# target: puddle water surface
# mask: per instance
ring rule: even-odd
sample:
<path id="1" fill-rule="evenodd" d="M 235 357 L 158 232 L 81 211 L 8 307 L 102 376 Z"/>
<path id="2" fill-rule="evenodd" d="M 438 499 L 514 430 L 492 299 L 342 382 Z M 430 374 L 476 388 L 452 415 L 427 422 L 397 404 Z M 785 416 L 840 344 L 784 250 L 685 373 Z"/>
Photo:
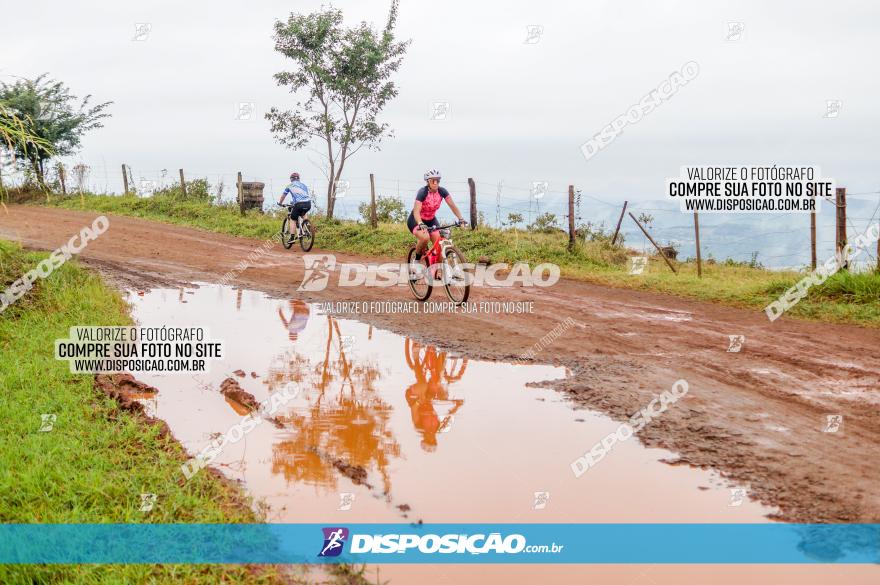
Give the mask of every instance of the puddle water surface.
<path id="1" fill-rule="evenodd" d="M 166 421 L 191 454 L 200 451 L 218 433 L 225 433 L 249 411 L 219 393 L 221 382 L 231 376 L 260 402 L 292 383 L 300 394 L 278 410 L 284 428 L 261 423 L 236 444 L 226 446 L 214 463 L 230 476 L 242 480 L 251 493 L 269 503 L 273 522 L 400 522 L 405 520 L 432 522 L 762 522 L 767 510 L 747 500 L 731 507 L 732 491 L 712 473 L 660 463 L 670 452 L 641 447 L 635 439 L 619 443 L 600 463 L 576 479 L 569 463 L 617 427 L 617 423 L 590 411 L 573 408 L 555 391 L 525 385 L 566 376 L 565 368 L 497 363 L 475 360 L 354 321 L 319 314 L 318 306 L 210 284 L 189 290 L 156 289 L 142 296 L 130 295 L 135 317 L 142 326 L 202 326 L 225 346 L 225 360 L 212 362 L 208 373 L 139 375 L 161 392 L 144 402 L 152 414 Z"/>
<path id="2" fill-rule="evenodd" d="M 134 316 L 142 326 L 206 326 L 211 338 L 224 341 L 225 359 L 212 362 L 208 374 L 141 374 L 139 379 L 160 389 L 157 395 L 143 401 L 152 414 L 164 420 L 192 455 L 208 445 L 211 439 L 240 422 L 247 410 L 219 393 L 221 382 L 231 376 L 260 402 L 293 383 L 301 393 L 279 409 L 283 429 L 263 422 L 234 445 L 228 445 L 212 463 L 231 478 L 240 479 L 251 494 L 269 505 L 269 521 L 333 523 L 378 522 L 765 522 L 770 509 L 753 502 L 712 472 L 664 464 L 659 460 L 675 456 L 667 451 L 642 447 L 635 438 L 618 444 L 599 464 L 576 479 L 569 464 L 619 425 L 601 414 L 571 407 L 557 392 L 525 385 L 566 376 L 560 367 L 514 365 L 476 360 L 360 323 L 320 314 L 316 305 L 210 284 L 191 289 L 156 289 L 141 296 L 129 294 Z M 442 567 L 450 582 L 470 582 L 468 575 L 496 572 L 510 582 L 514 575 L 601 575 L 632 579 L 644 569 L 595 567 L 488 568 Z M 434 582 L 445 581 L 429 567 L 384 567 L 381 578 L 409 575 L 399 583 L 434 573 Z"/>

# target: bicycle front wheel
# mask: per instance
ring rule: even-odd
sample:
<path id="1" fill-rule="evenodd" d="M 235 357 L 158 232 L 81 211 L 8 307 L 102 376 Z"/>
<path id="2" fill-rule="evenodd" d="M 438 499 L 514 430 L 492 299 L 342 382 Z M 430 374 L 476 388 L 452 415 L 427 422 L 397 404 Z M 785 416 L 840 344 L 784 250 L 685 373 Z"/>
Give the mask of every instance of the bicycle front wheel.
<path id="1" fill-rule="evenodd" d="M 466 266 L 466 261 L 462 253 L 454 246 L 448 246 L 444 260 L 444 285 L 447 295 L 452 302 L 456 304 L 464 304 L 468 299 L 475 272 L 473 266 L 469 267 Z"/>
<path id="2" fill-rule="evenodd" d="M 281 242 L 285 249 L 290 249 L 293 243 L 290 232 L 290 220 L 289 216 L 286 216 L 283 221 L 281 229 L 280 236 Z"/>
<path id="3" fill-rule="evenodd" d="M 410 247 L 407 257 L 408 283 L 412 293 L 418 301 L 426 301 L 430 296 L 433 288 L 430 281 L 428 271 L 424 262 L 415 259 L 416 245 Z"/>

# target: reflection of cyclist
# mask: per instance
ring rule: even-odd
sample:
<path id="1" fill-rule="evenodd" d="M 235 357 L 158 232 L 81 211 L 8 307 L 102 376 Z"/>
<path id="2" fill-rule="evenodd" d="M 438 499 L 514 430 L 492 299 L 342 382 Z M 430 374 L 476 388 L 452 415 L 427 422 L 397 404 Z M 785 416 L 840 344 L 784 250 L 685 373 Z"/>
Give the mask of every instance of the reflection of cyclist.
<path id="1" fill-rule="evenodd" d="M 407 220 L 407 227 L 418 239 L 416 250 L 416 259 L 420 259 L 427 247 L 429 238 L 435 243 L 440 236 L 437 231 L 429 233 L 423 226 L 436 227 L 440 225 L 435 215 L 444 199 L 459 221 L 460 226 L 466 224 L 461 213 L 447 190 L 439 185 L 441 176 L 439 171 L 433 169 L 426 172 L 423 177 L 428 184 L 419 190 L 416 196 L 413 209 Z"/>
<path id="2" fill-rule="evenodd" d="M 437 433 L 450 424 L 452 415 L 463 403 L 463 399 L 449 399 L 447 384 L 460 379 L 464 372 L 467 363 L 461 364 L 461 371 L 454 375 L 450 375 L 444 370 L 447 363 L 445 351 L 438 354 L 434 346 L 424 347 L 407 339 L 405 347 L 407 362 L 415 375 L 417 381 L 408 387 L 405 394 L 407 402 L 410 408 L 413 425 L 422 436 L 421 447 L 426 451 L 435 451 L 437 444 Z M 450 402 L 454 404 L 442 421 L 435 409 L 435 402 Z"/>
<path id="3" fill-rule="evenodd" d="M 308 322 L 310 314 L 310 309 L 306 303 L 297 299 L 290 299 L 289 304 L 291 311 L 291 315 L 289 319 L 284 316 L 283 309 L 279 305 L 278 312 L 279 317 L 284 325 L 288 330 L 288 337 L 293 342 L 297 341 L 298 333 L 304 330 Z"/>
<path id="4" fill-rule="evenodd" d="M 300 175 L 295 172 L 290 175 L 291 182 L 285 189 L 279 200 L 278 204 L 282 205 L 287 196 L 290 194 L 293 206 L 290 209 L 289 215 L 291 220 L 297 225 L 296 235 L 299 235 L 300 218 L 305 218 L 306 214 L 311 208 L 311 197 L 308 189 L 306 185 L 300 181 Z"/>

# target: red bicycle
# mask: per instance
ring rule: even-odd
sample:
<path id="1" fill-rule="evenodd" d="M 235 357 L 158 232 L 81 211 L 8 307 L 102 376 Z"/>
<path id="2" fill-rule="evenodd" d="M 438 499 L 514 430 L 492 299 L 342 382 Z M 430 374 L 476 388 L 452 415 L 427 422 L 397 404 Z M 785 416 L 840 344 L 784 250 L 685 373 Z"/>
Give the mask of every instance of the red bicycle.
<path id="1" fill-rule="evenodd" d="M 474 267 L 467 264 L 464 256 L 450 239 L 451 233 L 450 228 L 459 227 L 458 223 L 444 226 L 428 227 L 429 232 L 439 231 L 440 237 L 418 262 L 415 258 L 416 244 L 410 247 L 407 257 L 407 263 L 410 268 L 409 285 L 414 296 L 421 301 L 427 300 L 430 296 L 433 288 L 438 281 L 438 274 L 448 297 L 454 304 L 462 304 L 467 301 L 474 276 Z"/>

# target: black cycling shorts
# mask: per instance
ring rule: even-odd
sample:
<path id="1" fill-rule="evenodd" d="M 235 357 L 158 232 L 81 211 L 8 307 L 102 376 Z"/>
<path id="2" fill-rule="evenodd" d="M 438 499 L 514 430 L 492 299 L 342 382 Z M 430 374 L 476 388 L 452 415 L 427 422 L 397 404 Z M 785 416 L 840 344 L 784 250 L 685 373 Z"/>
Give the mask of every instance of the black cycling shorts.
<path id="1" fill-rule="evenodd" d="M 303 202 L 295 203 L 291 209 L 290 207 L 290 216 L 291 220 L 296 221 L 300 217 L 304 217 L 311 208 L 311 202 L 307 201 L 308 202 Z"/>
<path id="2" fill-rule="evenodd" d="M 411 234 L 419 222 L 416 221 L 412 211 L 411 212 L 407 220 L 407 226 Z M 430 227 L 439 227 L 440 224 L 435 217 L 429 220 L 422 220 L 421 224 L 422 223 Z"/>

